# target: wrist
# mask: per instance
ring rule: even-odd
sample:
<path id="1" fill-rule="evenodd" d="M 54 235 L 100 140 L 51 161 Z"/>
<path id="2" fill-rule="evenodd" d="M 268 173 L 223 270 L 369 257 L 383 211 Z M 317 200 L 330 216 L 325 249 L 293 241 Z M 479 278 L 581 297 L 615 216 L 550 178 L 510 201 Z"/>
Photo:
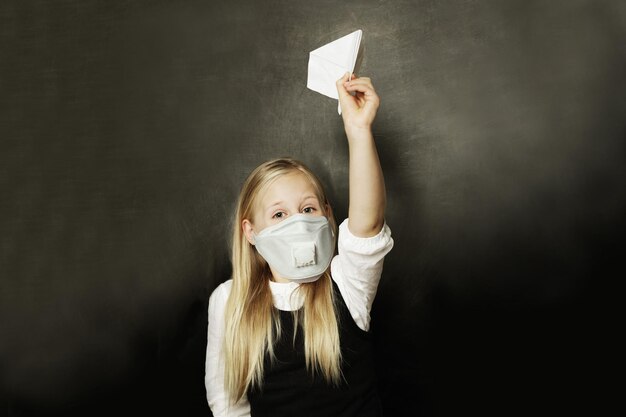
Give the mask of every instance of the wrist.
<path id="1" fill-rule="evenodd" d="M 349 140 L 353 138 L 371 137 L 373 136 L 370 124 L 369 126 L 365 126 L 345 125 L 345 131 L 347 136 Z"/>

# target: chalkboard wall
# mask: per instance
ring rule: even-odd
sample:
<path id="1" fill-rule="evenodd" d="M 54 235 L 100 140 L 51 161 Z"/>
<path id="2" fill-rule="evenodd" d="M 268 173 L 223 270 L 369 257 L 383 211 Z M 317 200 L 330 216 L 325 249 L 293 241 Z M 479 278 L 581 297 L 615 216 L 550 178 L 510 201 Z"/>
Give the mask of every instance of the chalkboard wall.
<path id="1" fill-rule="evenodd" d="M 603 403 L 592 399 L 604 380 L 597 371 L 611 367 L 612 335 L 624 329 L 609 327 L 616 292 L 608 285 L 622 275 L 626 219 L 626 6 L 622 1 L 390 1 L 235 1 L 2 1 L 0 7 L 0 413 L 9 416 L 101 416 L 118 414 L 208 416 L 203 380 L 208 296 L 230 273 L 228 243 L 235 198 L 246 175 L 263 160 L 288 155 L 305 161 L 326 183 L 338 219 L 347 216 L 347 145 L 335 101 L 306 89 L 308 52 L 357 29 L 364 30 L 360 74 L 372 77 L 382 102 L 374 128 L 388 191 L 387 221 L 393 232 L 396 248 L 389 254 L 372 314 L 381 394 L 387 416 L 500 415 L 551 413 L 585 409 L 596 413 Z"/>

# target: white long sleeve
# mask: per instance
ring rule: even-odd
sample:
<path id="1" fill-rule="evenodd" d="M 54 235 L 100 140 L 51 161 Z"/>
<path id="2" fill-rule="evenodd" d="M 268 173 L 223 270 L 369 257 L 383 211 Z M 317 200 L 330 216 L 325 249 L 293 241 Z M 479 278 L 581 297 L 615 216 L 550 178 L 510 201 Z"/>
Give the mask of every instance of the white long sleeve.
<path id="1" fill-rule="evenodd" d="M 390 228 L 385 224 L 379 233 L 372 237 L 363 238 L 353 235 L 348 228 L 347 218 L 339 227 L 338 254 L 333 260 L 331 266 L 331 276 L 336 283 L 353 318 L 358 327 L 365 331 L 369 331 L 370 321 L 370 312 L 377 290 L 383 268 L 384 257 L 393 247 L 393 241 Z"/>
<path id="2" fill-rule="evenodd" d="M 250 417 L 250 407 L 246 400 L 243 400 L 234 405 L 229 407 L 229 399 L 224 387 L 224 362 L 222 358 L 221 351 L 225 332 L 224 327 L 224 314 L 226 302 L 231 291 L 232 279 L 219 285 L 212 294 L 209 300 L 207 346 L 205 368 L 205 384 L 207 395 L 207 400 L 214 417 Z"/>
<path id="3" fill-rule="evenodd" d="M 369 328 L 371 307 L 376 294 L 382 272 L 384 256 L 394 247 L 389 227 L 385 224 L 379 234 L 373 237 L 365 238 L 356 237 L 349 231 L 346 220 L 339 226 L 338 247 L 338 254 L 331 263 L 331 274 L 356 324 L 366 332 Z M 221 351 L 224 337 L 225 307 L 231 290 L 232 280 L 228 280 L 216 288 L 209 299 L 207 347 L 205 370 L 205 382 L 208 403 L 215 417 L 250 417 L 250 406 L 245 398 L 228 408 L 228 398 L 224 386 L 224 363 Z M 270 282 L 274 305 L 278 309 L 286 311 L 296 310 L 302 306 L 303 301 L 302 297 L 291 297 L 292 292 L 300 285 L 292 282 L 286 283 Z"/>

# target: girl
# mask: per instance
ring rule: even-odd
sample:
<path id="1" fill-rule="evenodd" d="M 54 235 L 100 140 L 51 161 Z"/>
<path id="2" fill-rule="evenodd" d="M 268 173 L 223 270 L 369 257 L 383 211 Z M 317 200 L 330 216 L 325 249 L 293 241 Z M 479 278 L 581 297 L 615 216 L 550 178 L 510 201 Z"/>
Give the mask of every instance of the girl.
<path id="1" fill-rule="evenodd" d="M 347 73 L 336 83 L 349 147 L 349 218 L 338 227 L 338 255 L 334 256 L 337 229 L 331 208 L 320 182 L 312 172 L 299 162 L 291 159 L 280 159 L 267 162 L 252 172 L 244 184 L 238 200 L 232 247 L 233 277 L 216 288 L 209 300 L 208 337 L 205 380 L 208 403 L 215 417 L 228 416 L 381 416 L 381 409 L 375 386 L 373 357 L 368 333 L 371 307 L 382 271 L 383 259 L 393 246 L 390 229 L 384 224 L 385 192 L 383 177 L 371 128 L 380 101 L 369 78 L 352 77 Z"/>

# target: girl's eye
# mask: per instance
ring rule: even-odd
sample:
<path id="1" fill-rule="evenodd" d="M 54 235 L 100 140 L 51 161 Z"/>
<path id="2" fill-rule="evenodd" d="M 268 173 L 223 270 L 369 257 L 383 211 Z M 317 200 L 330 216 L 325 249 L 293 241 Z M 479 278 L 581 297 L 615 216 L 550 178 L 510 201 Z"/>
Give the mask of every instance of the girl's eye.
<path id="1" fill-rule="evenodd" d="M 284 217 L 285 213 L 283 212 L 279 212 L 275 213 L 272 217 L 272 218 L 276 218 L 279 219 Z"/>
<path id="2" fill-rule="evenodd" d="M 308 214 L 312 213 L 316 210 L 315 209 L 314 207 L 307 207 L 302 210 L 303 213 Z"/>

